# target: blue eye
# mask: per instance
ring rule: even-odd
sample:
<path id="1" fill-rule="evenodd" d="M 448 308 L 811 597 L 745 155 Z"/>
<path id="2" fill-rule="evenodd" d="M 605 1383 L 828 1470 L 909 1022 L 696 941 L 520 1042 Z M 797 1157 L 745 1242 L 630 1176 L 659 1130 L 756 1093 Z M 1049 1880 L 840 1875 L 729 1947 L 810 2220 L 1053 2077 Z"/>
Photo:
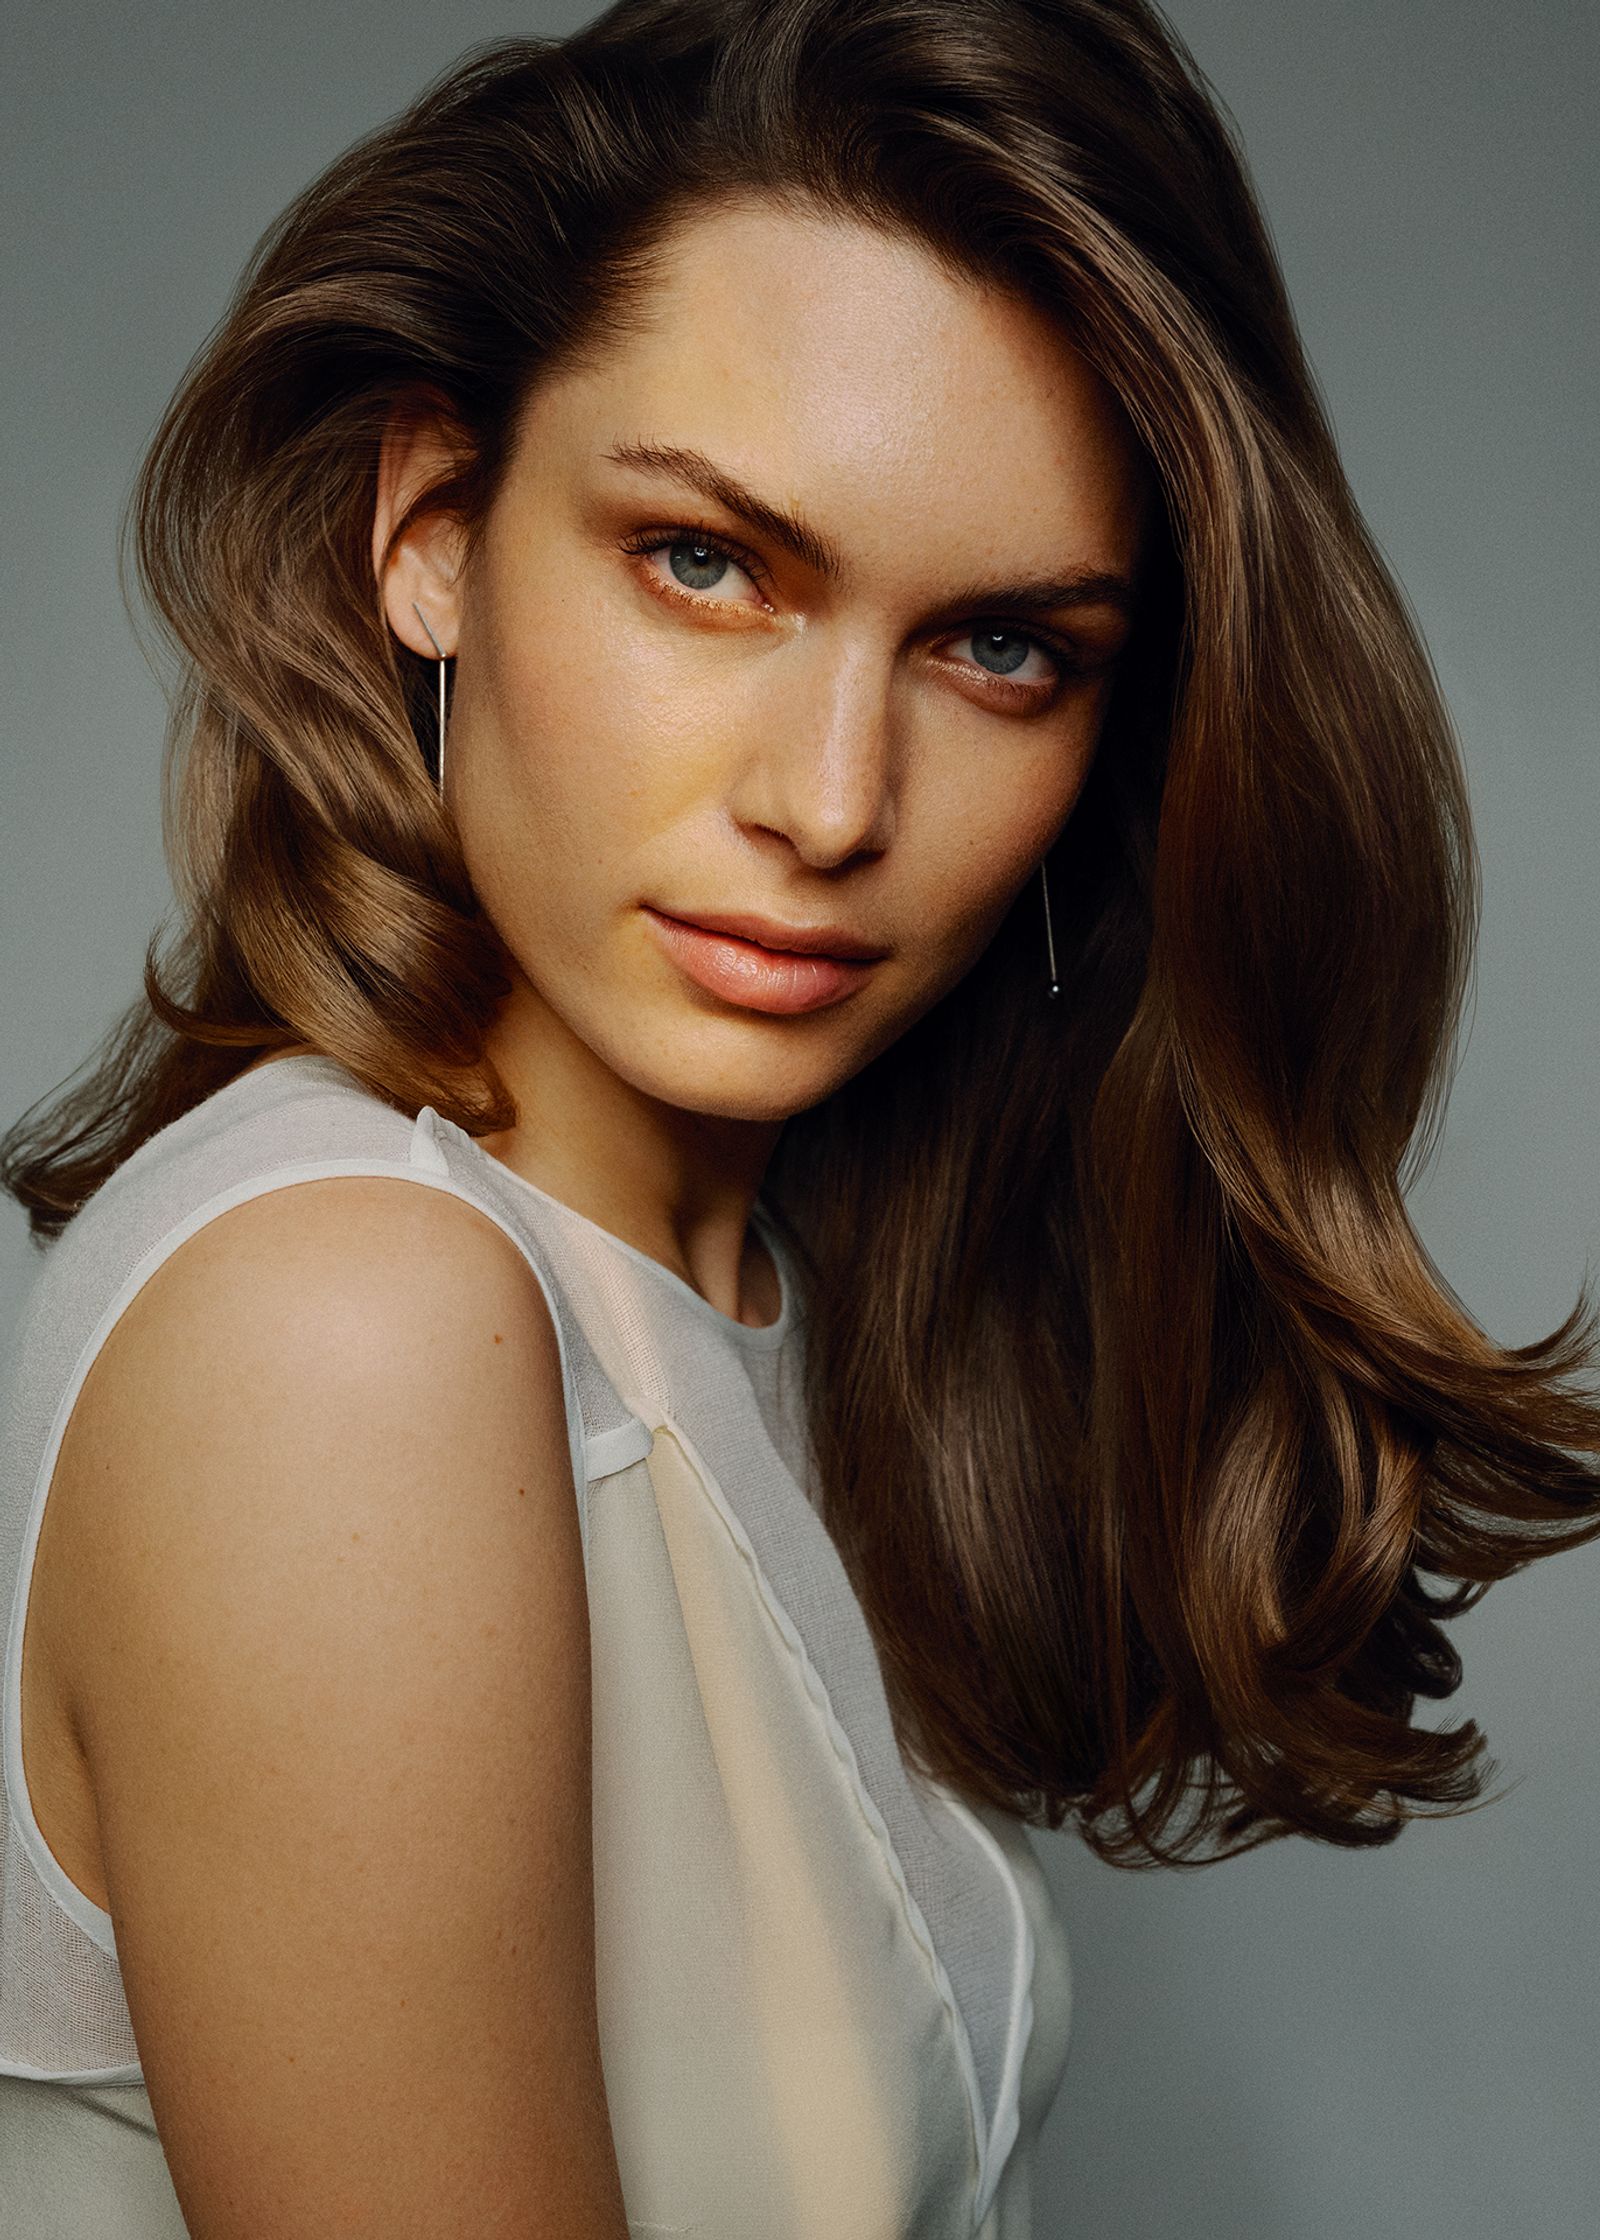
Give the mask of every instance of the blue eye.
<path id="1" fill-rule="evenodd" d="M 1070 672 L 1072 664 L 1055 645 L 1030 632 L 991 625 L 986 628 L 974 628 L 966 635 L 973 663 L 997 679 L 1012 680 L 1025 686 L 1057 682 Z M 1041 657 L 1048 667 L 1019 675 L 1032 654 Z"/>
<path id="2" fill-rule="evenodd" d="M 668 548 L 669 564 L 674 575 L 689 588 L 697 590 L 711 589 L 727 571 L 730 556 L 719 548 L 707 544 L 678 542 Z"/>
<path id="3" fill-rule="evenodd" d="M 735 590 L 729 576 L 742 574 L 759 592 L 767 574 L 762 563 L 742 546 L 708 525 L 680 522 L 662 524 L 624 539 L 621 549 L 640 559 L 657 560 L 664 554 L 673 583 L 708 606 L 744 607 L 743 599 L 712 600 L 708 594 L 722 586 Z M 992 618 L 984 625 L 973 626 L 953 643 L 971 645 L 970 664 L 999 681 L 1015 684 L 1037 706 L 1041 688 L 1064 683 L 1067 678 L 1085 673 L 1080 662 L 1058 644 L 1037 632 L 996 624 Z M 1025 669 L 1031 655 L 1041 658 L 1044 668 Z M 665 577 L 650 570 L 657 584 L 667 589 Z"/>
<path id="4" fill-rule="evenodd" d="M 731 574 L 742 574 L 758 588 L 765 576 L 760 562 L 735 542 L 707 527 L 683 522 L 663 524 L 623 540 L 621 549 L 640 559 L 653 561 L 665 555 L 673 584 L 710 605 L 745 604 L 734 600 L 710 600 L 708 593 L 724 585 L 732 592 Z M 649 572 L 658 584 L 670 588 L 666 576 L 652 567 Z"/>
<path id="5" fill-rule="evenodd" d="M 996 675 L 1007 675 L 1022 665 L 1033 641 L 1019 633 L 1004 631 L 991 631 L 971 634 L 975 657 L 980 665 L 990 668 Z"/>

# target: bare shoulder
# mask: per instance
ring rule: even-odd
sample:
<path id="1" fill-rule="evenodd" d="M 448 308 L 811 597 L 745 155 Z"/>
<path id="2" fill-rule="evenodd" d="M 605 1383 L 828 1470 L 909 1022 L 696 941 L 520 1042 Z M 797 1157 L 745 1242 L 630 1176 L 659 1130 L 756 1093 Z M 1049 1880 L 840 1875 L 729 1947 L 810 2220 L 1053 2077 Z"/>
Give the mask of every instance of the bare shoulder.
<path id="1" fill-rule="evenodd" d="M 73 1710 L 94 1792 L 105 1879 L 140 2056 L 183 2208 L 195 2232 L 528 2232 L 557 2200 L 574 2234 L 622 2232 L 593 2010 L 587 1603 L 556 1333 L 539 1281 L 512 1239 L 469 1202 L 402 1177 L 348 1176 L 286 1184 L 223 1212 L 183 1242 L 134 1298 L 94 1364 L 63 1446 L 64 1555 L 80 1613 L 72 1663 Z"/>
<path id="2" fill-rule="evenodd" d="M 406 1498 L 427 1506 L 473 1452 L 532 1439 L 565 1456 L 565 1420 L 555 1328 L 538 1279 L 511 1237 L 470 1202 L 402 1176 L 335 1176 L 274 1187 L 213 1217 L 174 1250 L 137 1293 L 104 1341 L 73 1412 L 50 1500 L 57 1541 L 72 1537 L 82 1562 L 116 1570 L 137 1549 L 164 1540 L 171 1554 L 206 1528 L 209 1474 L 194 1467 L 200 1454 L 236 1469 L 257 1456 L 270 1483 L 274 1531 L 288 1533 L 302 1488 L 335 1472 L 345 1506 L 359 1507 L 362 1487 L 392 1515 Z M 209 1521 L 236 1528 L 245 1521 L 236 1484 L 227 1515 Z M 308 1498 L 303 1524 L 312 1529 L 330 1510 Z M 558 1511 L 576 1506 L 568 1468 Z"/>
<path id="3" fill-rule="evenodd" d="M 329 1398 L 342 1389 L 354 1404 L 362 1391 L 405 1412 L 413 1406 L 418 1372 L 434 1387 L 429 1403 L 471 1415 L 458 1380 L 503 1367 L 503 1347 L 558 1362 L 553 1325 L 537 1278 L 514 1241 L 487 1214 L 452 1193 L 400 1176 L 332 1176 L 273 1187 L 213 1217 L 169 1255 L 136 1295 L 103 1345 L 85 1389 L 89 1416 L 111 1422 L 123 1436 L 170 1411 L 201 1417 L 252 1406 L 278 1388 L 260 1379 L 310 1380 Z"/>
<path id="4" fill-rule="evenodd" d="M 140 1328 L 171 1324 L 186 1312 L 224 1310 L 239 1324 L 258 1326 L 266 1337 L 272 1317 L 292 1302 L 295 1329 L 337 1322 L 355 1305 L 382 1320 L 391 1335 L 403 1336 L 407 1320 L 428 1310 L 440 1286 L 450 1287 L 455 1304 L 468 1307 L 479 1293 L 488 1305 L 525 1301 L 525 1319 L 536 1325 L 548 1319 L 537 1280 L 515 1241 L 484 1211 L 452 1192 L 402 1174 L 356 1174 L 277 1184 L 211 1218 L 169 1256 L 136 1297 L 114 1334 L 125 1356 L 139 1349 Z"/>

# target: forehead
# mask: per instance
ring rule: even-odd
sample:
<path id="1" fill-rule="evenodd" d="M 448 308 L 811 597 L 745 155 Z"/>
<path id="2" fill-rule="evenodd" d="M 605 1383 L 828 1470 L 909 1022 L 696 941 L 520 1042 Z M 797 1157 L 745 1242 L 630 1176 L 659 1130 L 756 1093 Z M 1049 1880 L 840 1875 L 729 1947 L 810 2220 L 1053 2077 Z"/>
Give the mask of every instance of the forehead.
<path id="1" fill-rule="evenodd" d="M 1142 476 L 1137 448 L 1116 400 L 1052 322 L 1016 296 L 951 272 L 920 242 L 855 219 L 753 199 L 687 219 L 664 243 L 650 288 L 625 338 L 530 402 L 547 434 L 563 424 L 575 450 L 595 458 L 620 436 L 643 435 L 704 450 L 748 483 L 796 500 L 860 536 L 917 532 L 959 538 L 969 556 L 988 539 L 997 558 L 1058 559 L 1063 531 L 1070 526 L 1078 557 L 1126 561 L 1136 532 Z"/>

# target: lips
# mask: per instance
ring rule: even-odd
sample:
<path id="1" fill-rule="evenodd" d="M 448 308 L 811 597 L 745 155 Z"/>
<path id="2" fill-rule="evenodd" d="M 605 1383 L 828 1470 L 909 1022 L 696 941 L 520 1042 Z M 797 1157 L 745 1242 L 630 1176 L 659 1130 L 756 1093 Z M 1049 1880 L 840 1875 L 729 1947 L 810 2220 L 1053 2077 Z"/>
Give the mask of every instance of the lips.
<path id="1" fill-rule="evenodd" d="M 689 922 L 643 904 L 642 914 L 657 941 L 685 978 L 720 1001 L 747 1010 L 782 1015 L 814 1011 L 842 1000 L 865 984 L 874 969 L 873 956 L 848 958 L 818 949 L 773 948 L 741 929 L 757 924 L 768 937 L 841 939 L 840 929 L 795 929 L 745 915 L 713 925 Z"/>
<path id="2" fill-rule="evenodd" d="M 732 935 L 779 954 L 820 955 L 848 961 L 873 961 L 887 954 L 887 949 L 840 925 L 794 926 L 753 913 L 659 913 L 698 930 Z"/>

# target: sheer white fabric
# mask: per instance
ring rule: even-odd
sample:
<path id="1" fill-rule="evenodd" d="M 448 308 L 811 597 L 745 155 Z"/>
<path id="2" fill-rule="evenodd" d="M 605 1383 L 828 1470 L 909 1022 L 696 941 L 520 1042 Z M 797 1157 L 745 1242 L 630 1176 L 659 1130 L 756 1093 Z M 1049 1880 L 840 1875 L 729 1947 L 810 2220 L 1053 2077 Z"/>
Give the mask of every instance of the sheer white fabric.
<path id="1" fill-rule="evenodd" d="M 658 1263 L 512 1173 L 432 1109 L 401 1115 L 329 1059 L 298 1057 L 244 1075 L 147 1143 L 108 1180 L 43 1259 L 24 1317 L 0 1445 L 0 1582 L 14 1578 L 1 1710 L 6 1805 L 0 1866 L 0 2196 L 84 2240 L 167 2240 L 185 2229 L 165 2169 L 117 1971 L 113 1923 L 64 1876 L 32 1818 L 21 1761 L 19 1673 L 28 1584 L 48 1482 L 73 1403 L 105 1334 L 163 1257 L 224 1208 L 265 1190 L 333 1173 L 395 1173 L 469 1199 L 513 1237 L 537 1274 L 557 1325 L 584 1539 L 593 1650 L 597 1984 L 607 2093 L 631 2230 L 692 2231 L 703 2240 L 1030 2240 L 1032 2143 L 1066 2062 L 1071 2009 L 1069 1948 L 1025 1828 L 913 1779 L 896 1747 L 871 1634 L 813 1502 L 801 1399 L 802 1314 L 781 1240 L 756 1208 L 784 1284 L 780 1318 L 762 1329 L 733 1322 Z"/>

